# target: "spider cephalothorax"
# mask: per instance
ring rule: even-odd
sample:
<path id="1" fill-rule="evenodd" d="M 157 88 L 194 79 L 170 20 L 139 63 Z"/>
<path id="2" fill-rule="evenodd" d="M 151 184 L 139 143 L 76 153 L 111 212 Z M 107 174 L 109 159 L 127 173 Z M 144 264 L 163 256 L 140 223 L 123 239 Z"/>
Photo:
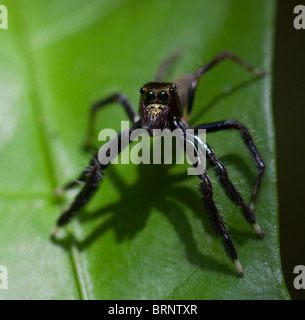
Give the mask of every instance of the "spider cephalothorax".
<path id="1" fill-rule="evenodd" d="M 143 86 L 140 90 L 140 109 L 142 121 L 142 128 L 147 130 L 151 136 L 154 129 L 160 129 L 171 128 L 173 120 L 177 117 L 181 117 L 181 103 L 177 91 L 176 85 L 172 83 L 156 82 L 150 82 Z"/>
<path id="2" fill-rule="evenodd" d="M 254 68 L 230 52 L 223 52 L 209 63 L 198 69 L 196 73 L 184 76 L 171 83 L 162 82 L 169 59 L 162 64 L 155 81 L 146 84 L 140 90 L 140 110 L 138 115 L 124 94 L 117 93 L 94 104 L 91 109 L 87 143 L 86 147 L 90 146 L 90 142 L 92 137 L 95 114 L 102 106 L 112 102 L 118 102 L 123 106 L 133 124 L 129 131 L 130 135 L 136 129 L 142 128 L 147 130 L 154 137 L 153 130 L 166 128 L 172 131 L 179 129 L 184 132 L 185 143 L 189 136 L 188 129 L 195 129 L 194 133 L 200 129 L 205 129 L 207 133 L 230 129 L 238 130 L 253 158 L 258 171 L 249 206 L 246 203 L 229 178 L 224 164 L 219 160 L 211 147 L 203 141 L 196 145 L 196 150 L 199 154 L 199 148 L 205 148 L 207 163 L 213 167 L 220 184 L 231 201 L 239 207 L 246 221 L 253 225 L 255 232 L 262 238 L 264 234 L 256 221 L 254 212 L 255 202 L 265 168 L 264 164 L 249 132 L 243 124 L 235 120 L 227 120 L 213 123 L 203 124 L 190 128 L 187 122 L 187 116 L 191 111 L 195 93 L 200 77 L 211 68 L 226 59 L 230 59 L 249 71 L 259 76 L 265 74 L 262 70 Z M 107 168 L 111 160 L 101 161 L 96 153 L 89 165 L 90 170 L 84 170 L 77 180 L 67 184 L 63 189 L 67 190 L 83 182 L 84 186 L 71 205 L 59 218 L 57 222 L 57 227 L 65 225 L 74 213 L 83 207 L 94 194 L 102 180 L 101 172 Z M 214 227 L 216 232 L 222 239 L 225 251 L 234 262 L 239 275 L 243 275 L 243 270 L 239 261 L 237 253 L 225 224 L 213 198 L 213 187 L 206 169 L 202 174 L 198 174 L 200 181 L 200 190 L 203 204 Z M 119 147 L 118 154 L 124 147 L 121 142 L 121 133 L 117 138 Z M 194 136 L 194 141 L 199 138 Z M 51 235 L 55 235 L 55 229 Z"/>

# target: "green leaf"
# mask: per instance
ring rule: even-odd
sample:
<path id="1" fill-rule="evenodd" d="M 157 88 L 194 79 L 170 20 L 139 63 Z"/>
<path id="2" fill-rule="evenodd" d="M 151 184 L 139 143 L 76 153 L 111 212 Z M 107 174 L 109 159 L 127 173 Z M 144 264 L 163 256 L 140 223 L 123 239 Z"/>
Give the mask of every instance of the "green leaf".
<path id="1" fill-rule="evenodd" d="M 0 30 L 0 150 L 1 154 L 0 181 L 1 264 L 8 268 L 8 290 L 0 290 L 1 299 L 289 299 L 284 282 L 280 264 L 275 151 L 271 99 L 271 75 L 275 1 L 256 0 L 124 1 L 77 0 L 73 1 L 52 0 L 2 1 L 8 8 L 8 30 Z M 186 166 L 146 165 L 114 165 L 105 170 L 105 178 L 95 197 L 70 225 L 59 233 L 57 241 L 50 241 L 49 234 L 58 217 L 67 207 L 78 190 L 69 192 L 62 203 L 53 198 L 54 189 L 75 178 L 88 163 L 90 156 L 80 150 L 86 134 L 89 107 L 91 103 L 116 91 L 123 91 L 137 108 L 140 86 L 154 78 L 160 62 L 179 47 L 184 53 L 168 76 L 168 80 L 196 70 L 224 50 L 230 50 L 255 66 L 268 71 L 265 79 L 258 79 L 230 61 L 222 63 L 203 77 L 198 88 L 190 123 L 192 125 L 233 118 L 240 120 L 250 129 L 267 167 L 256 206 L 257 219 L 267 235 L 259 240 L 253 230 L 243 219 L 238 209 L 226 198 L 210 170 L 215 188 L 215 199 L 229 228 L 246 274 L 240 279 L 210 224 L 198 193 L 198 178 L 186 175 Z M 226 131 L 208 135 L 208 142 L 227 165 L 232 179 L 248 202 L 256 172 L 255 166 L 238 133 Z M 97 117 L 98 129 L 111 128 L 120 131 L 120 120 L 127 120 L 125 113 L 117 104 L 104 109 Z"/>

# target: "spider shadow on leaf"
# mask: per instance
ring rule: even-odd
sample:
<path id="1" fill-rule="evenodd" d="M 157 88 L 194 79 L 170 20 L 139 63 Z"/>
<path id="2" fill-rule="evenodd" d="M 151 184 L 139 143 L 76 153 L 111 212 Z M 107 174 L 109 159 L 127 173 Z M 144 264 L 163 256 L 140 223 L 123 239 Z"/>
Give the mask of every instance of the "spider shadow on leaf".
<path id="1" fill-rule="evenodd" d="M 139 232 L 144 229 L 148 219 L 153 209 L 156 209 L 164 214 L 175 230 L 184 247 L 185 253 L 188 261 L 204 270 L 216 271 L 221 273 L 235 275 L 234 270 L 230 268 L 230 264 L 223 263 L 214 258 L 208 253 L 204 253 L 205 249 L 205 245 L 199 242 L 194 236 L 193 229 L 183 207 L 187 207 L 202 223 L 205 232 L 220 242 L 213 229 L 204 208 L 201 204 L 199 192 L 195 189 L 183 185 L 183 181 L 193 178 L 185 173 L 179 174 L 173 174 L 169 172 L 171 165 L 159 164 L 161 165 L 137 165 L 139 179 L 133 185 L 128 185 L 117 173 L 116 168 L 112 167 L 108 169 L 104 179 L 110 179 L 120 193 L 121 196 L 119 200 L 92 212 L 80 212 L 76 217 L 81 225 L 104 216 L 110 218 L 105 218 L 102 223 L 96 223 L 97 227 L 82 239 L 76 239 L 71 232 L 66 238 L 52 240 L 57 244 L 63 246 L 66 250 L 70 250 L 71 245 L 76 245 L 81 252 L 87 248 L 100 237 L 109 230 L 114 230 L 117 243 L 121 243 L 127 241 L 136 237 Z M 103 191 L 99 190 L 96 197 L 103 196 Z M 198 181 L 194 179 L 194 185 L 197 185 Z M 242 235 L 246 239 L 248 234 Z"/>

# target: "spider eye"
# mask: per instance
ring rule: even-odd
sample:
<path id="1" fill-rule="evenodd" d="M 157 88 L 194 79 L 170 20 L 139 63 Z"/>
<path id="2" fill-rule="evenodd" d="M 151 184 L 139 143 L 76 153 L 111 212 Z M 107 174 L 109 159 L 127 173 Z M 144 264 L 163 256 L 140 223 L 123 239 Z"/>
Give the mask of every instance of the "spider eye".
<path id="1" fill-rule="evenodd" d="M 176 85 L 174 83 L 171 88 L 169 90 L 170 95 L 173 95 L 174 94 L 176 89 Z"/>
<path id="2" fill-rule="evenodd" d="M 142 96 L 145 92 L 146 91 L 144 87 L 143 86 L 140 90 L 140 94 L 141 92 Z"/>
<path id="3" fill-rule="evenodd" d="M 168 97 L 168 94 L 164 91 L 160 91 L 157 96 L 158 100 L 163 101 L 167 101 Z"/>
<path id="4" fill-rule="evenodd" d="M 147 91 L 145 95 L 148 101 L 149 100 L 153 100 L 155 97 L 155 93 L 152 91 Z"/>

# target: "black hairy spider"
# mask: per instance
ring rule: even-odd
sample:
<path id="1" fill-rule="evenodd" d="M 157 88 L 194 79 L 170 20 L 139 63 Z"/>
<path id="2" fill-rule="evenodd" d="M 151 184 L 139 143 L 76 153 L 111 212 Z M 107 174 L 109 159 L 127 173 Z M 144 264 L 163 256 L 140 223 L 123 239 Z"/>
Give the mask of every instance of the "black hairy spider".
<path id="1" fill-rule="evenodd" d="M 219 62 L 230 59 L 257 76 L 264 76 L 264 71 L 253 67 L 230 52 L 223 52 L 210 62 L 199 69 L 196 73 L 182 77 L 173 83 L 162 82 L 165 72 L 174 56 L 171 57 L 163 62 L 154 81 L 146 84 L 140 90 L 140 110 L 138 115 L 123 93 L 117 93 L 94 104 L 91 109 L 87 142 L 85 146 L 89 147 L 93 133 L 95 116 L 97 111 L 107 104 L 116 102 L 122 105 L 133 124 L 128 133 L 138 128 L 145 128 L 152 137 L 152 129 L 168 129 L 172 131 L 178 128 L 184 131 L 190 126 L 186 123 L 187 115 L 191 112 L 195 93 L 200 77 Z M 239 206 L 246 221 L 252 224 L 257 234 L 262 238 L 264 234 L 256 221 L 254 210 L 254 205 L 265 168 L 264 164 L 256 148 L 249 132 L 243 124 L 235 120 L 228 120 L 199 125 L 192 129 L 205 129 L 207 133 L 230 129 L 239 130 L 242 138 L 253 158 L 258 171 L 249 206 L 246 203 L 229 178 L 224 164 L 220 162 L 211 147 L 205 143 L 207 161 L 215 170 L 218 179 L 225 192 L 232 202 Z M 70 206 L 59 218 L 52 234 L 53 237 L 57 229 L 67 223 L 75 212 L 81 209 L 91 198 L 97 190 L 102 179 L 102 171 L 107 168 L 110 163 L 101 164 L 96 153 L 92 159 L 88 168 L 80 175 L 78 179 L 65 185 L 62 190 L 67 190 L 76 186 L 80 180 L 84 185 Z M 209 177 L 207 171 L 199 175 L 200 181 L 200 191 L 205 208 L 218 236 L 222 238 L 225 251 L 234 262 L 239 275 L 243 275 L 243 269 L 238 259 L 238 255 L 219 211 L 213 199 L 213 188 Z M 117 138 L 119 146 L 118 152 L 122 151 L 120 134 Z"/>

